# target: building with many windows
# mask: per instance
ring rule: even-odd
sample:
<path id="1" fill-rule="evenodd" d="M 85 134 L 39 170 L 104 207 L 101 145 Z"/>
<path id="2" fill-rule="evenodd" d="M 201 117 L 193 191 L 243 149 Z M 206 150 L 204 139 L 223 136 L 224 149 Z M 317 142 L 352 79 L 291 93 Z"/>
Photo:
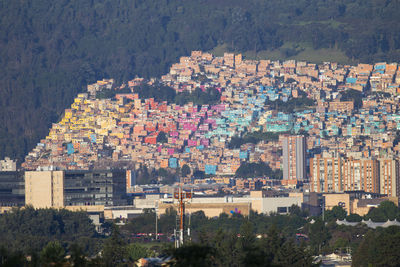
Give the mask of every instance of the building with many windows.
<path id="1" fill-rule="evenodd" d="M 17 169 L 17 166 L 16 161 L 12 160 L 8 157 L 4 157 L 6 158 L 4 160 L 0 160 L 0 170 L 1 172 L 10 171 L 14 171 L 14 173 Z"/>
<path id="2" fill-rule="evenodd" d="M 283 138 L 283 180 L 291 180 L 302 181 L 306 179 L 306 140 L 305 136 L 290 136 L 288 135 Z"/>
<path id="3" fill-rule="evenodd" d="M 26 205 L 32 205 L 36 208 L 54 207 L 59 208 L 69 206 L 118 206 L 127 204 L 126 191 L 126 171 L 114 171 L 26 171 L 25 178 Z"/>
<path id="4" fill-rule="evenodd" d="M 24 172 L 12 171 L 0 171 L 0 207 L 4 207 L 23 206 L 25 205 L 25 201 L 24 178 Z"/>
<path id="5" fill-rule="evenodd" d="M 322 155 L 316 155 L 310 159 L 310 191 L 320 193 L 340 193 L 346 191 L 363 191 L 367 193 L 377 193 L 391 197 L 398 197 L 400 193 L 400 168 L 398 160 L 391 158 L 344 158 L 339 156 L 334 157 L 325 153 Z"/>
<path id="6" fill-rule="evenodd" d="M 310 159 L 310 188 L 312 192 L 343 192 L 343 179 L 342 175 L 343 165 L 343 158 L 339 157 L 333 157 L 329 155 L 320 156 L 322 155 L 316 155 L 315 157 Z"/>
<path id="7" fill-rule="evenodd" d="M 379 163 L 379 167 L 380 189 L 380 193 L 386 195 L 390 197 L 398 197 L 399 195 L 399 162 L 392 158 L 380 158 L 379 160 L 378 158 Z"/>
<path id="8" fill-rule="evenodd" d="M 377 159 L 371 159 L 365 158 L 357 159 L 349 158 L 344 162 L 343 169 L 343 177 L 344 191 L 363 191 L 373 193 L 379 193 L 379 165 Z"/>

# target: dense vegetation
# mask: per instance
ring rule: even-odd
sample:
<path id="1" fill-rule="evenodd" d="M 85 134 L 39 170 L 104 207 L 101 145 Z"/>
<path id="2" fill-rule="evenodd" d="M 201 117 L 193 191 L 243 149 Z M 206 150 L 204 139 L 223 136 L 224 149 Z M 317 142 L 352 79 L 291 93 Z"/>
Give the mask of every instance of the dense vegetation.
<path id="1" fill-rule="evenodd" d="M 124 88 L 120 90 L 109 89 L 105 89 L 97 92 L 96 94 L 96 98 L 99 99 L 111 99 L 115 97 L 117 93 L 118 94 L 127 94 L 131 93 L 131 90 L 128 88 Z"/>
<path id="2" fill-rule="evenodd" d="M 217 89 L 213 88 L 207 88 L 207 90 L 203 90 L 197 87 L 192 93 L 187 91 L 176 93 L 175 90 L 170 87 L 161 84 L 157 84 L 151 85 L 144 84 L 134 88 L 134 92 L 139 94 L 140 99 L 154 98 L 154 100 L 159 102 L 166 101 L 169 103 L 174 103 L 179 105 L 183 105 L 191 102 L 196 105 L 213 104 L 219 102 L 221 94 Z"/>
<path id="3" fill-rule="evenodd" d="M 138 86 L 134 88 L 134 92 L 138 94 L 140 99 L 153 98 L 154 98 L 155 101 L 162 102 L 162 101 L 173 102 L 176 96 L 176 93 L 174 89 L 170 87 L 160 84 L 151 85 L 143 84 L 145 85 Z"/>
<path id="4" fill-rule="evenodd" d="M 155 233 L 155 213 L 150 210 L 119 227 L 109 222 L 103 223 L 104 232 L 112 235 L 101 235 L 96 233 L 85 212 L 71 212 L 64 210 L 45 209 L 35 210 L 29 207 L 21 210 L 17 210 L 0 216 L 0 266 L 131 266 L 139 258 L 160 255 L 173 255 L 173 266 L 311 266 L 314 260 L 313 255 L 353 251 L 353 266 L 395 266 L 399 263 L 400 227 L 378 228 L 374 230 L 363 225 L 351 226 L 340 226 L 333 222 L 337 219 L 351 219 L 354 215 L 347 216 L 343 208 L 337 207 L 325 213 L 325 222 L 319 217 L 309 218 L 307 212 L 296 206 L 292 206 L 288 215 L 281 215 L 274 213 L 267 215 L 251 212 L 249 218 L 236 213 L 229 216 L 224 214 L 214 218 L 206 218 L 203 212 L 192 213 L 190 218 L 192 233 L 191 241 L 179 250 L 172 249 L 171 235 L 176 224 L 176 211 L 172 209 L 158 218 L 158 232 L 164 234 L 160 242 L 154 242 L 154 236 L 150 239 L 139 239 L 133 238 L 139 233 Z M 383 202 L 379 207 L 371 210 L 364 218 L 381 221 L 400 217 L 400 210 L 391 202 Z"/>
<path id="5" fill-rule="evenodd" d="M 0 216 L 0 246 L 11 250 L 20 251 L 26 254 L 32 251 L 39 251 L 47 244 L 52 241 L 57 240 L 65 247 L 69 247 L 73 244 L 78 244 L 83 248 L 85 252 L 92 253 L 98 251 L 99 239 L 97 233 L 86 212 L 73 212 L 65 210 L 45 209 L 36 210 L 31 207 L 27 207 L 23 209 L 16 209 L 4 215 Z"/>
<path id="6" fill-rule="evenodd" d="M 57 240 L 48 242 L 43 248 L 38 250 L 32 249 L 27 253 L 20 250 L 13 250 L 7 247 L 0 247 L 0 266 L 7 266 L 78 266 L 82 267 L 87 266 L 102 266 L 106 267 L 115 266 L 135 266 L 134 263 L 141 258 L 153 256 L 154 252 L 148 248 L 137 243 L 128 243 L 121 234 L 117 226 L 113 225 L 110 237 L 105 240 L 101 247 L 97 250 L 98 254 L 89 253 L 83 249 L 81 243 L 74 243 L 66 247 L 64 244 Z"/>
<path id="7" fill-rule="evenodd" d="M 179 180 L 180 170 L 179 168 L 175 170 L 171 169 L 160 168 L 158 169 L 149 169 L 146 165 L 142 165 L 137 169 L 136 176 L 136 180 L 137 184 L 141 185 L 146 184 L 155 184 L 161 182 L 164 184 L 172 184 Z"/>
<path id="8" fill-rule="evenodd" d="M 275 171 L 271 169 L 269 165 L 264 162 L 253 163 L 243 162 L 240 166 L 235 172 L 235 176 L 239 178 L 245 178 L 264 177 L 268 177 L 274 179 L 282 179 L 283 174 L 281 170 L 277 170 Z"/>
<path id="9" fill-rule="evenodd" d="M 201 242 L 188 245 L 173 251 L 173 255 L 176 261 L 176 266 L 258 266 L 319 266 L 319 264 L 313 264 L 314 258 L 309 250 L 304 246 L 299 245 L 295 243 L 294 239 L 288 239 L 282 236 L 280 232 L 274 227 L 270 228 L 265 237 L 257 239 L 253 232 L 252 223 L 245 221 L 241 226 L 238 234 L 231 232 L 220 230 L 210 238 L 204 238 Z"/>
<path id="10" fill-rule="evenodd" d="M 252 212 L 249 218 L 236 214 L 230 216 L 223 214 L 216 218 L 206 218 L 202 212 L 191 213 L 191 224 L 193 243 L 187 247 L 176 251 L 172 251 L 178 262 L 178 266 L 197 266 L 186 264 L 199 262 L 199 266 L 213 264 L 221 266 L 310 266 L 310 263 L 304 265 L 304 260 L 310 260 L 309 255 L 329 254 L 333 252 L 352 252 L 354 259 L 353 266 L 369 266 L 368 263 L 378 266 L 396 266 L 400 253 L 395 248 L 400 247 L 400 227 L 379 228 L 374 230 L 361 224 L 356 226 L 340 226 L 335 223 L 336 219 L 343 219 L 361 221 L 361 217 L 354 214 L 347 216 L 342 207 L 335 207 L 330 211 L 325 211 L 325 222 L 320 216 L 306 219 L 307 213 L 293 205 L 288 215 L 271 214 L 268 216 Z M 154 232 L 155 214 L 149 211 L 142 216 L 129 222 L 122 230 L 130 233 Z M 400 215 L 400 210 L 391 202 L 383 202 L 379 207 L 371 210 L 363 219 L 367 220 L 370 218 L 374 221 L 384 221 L 395 218 Z M 171 211 L 160 217 L 159 224 L 160 232 L 172 234 L 174 220 L 176 212 Z M 242 243 L 247 237 L 252 240 L 251 250 L 244 249 Z M 374 217 L 380 213 L 381 218 Z M 261 238 L 255 239 L 256 235 Z M 376 239 L 376 243 L 371 241 Z"/>
<path id="11" fill-rule="evenodd" d="M 279 133 L 265 132 L 259 131 L 257 132 L 252 132 L 246 133 L 243 137 L 235 136 L 232 137 L 228 145 L 229 149 L 235 149 L 239 148 L 244 144 L 252 143 L 253 144 L 257 144 L 262 141 L 268 142 L 269 141 L 278 141 L 279 137 Z"/>
<path id="12" fill-rule="evenodd" d="M 158 83 L 151 85 L 147 84 L 140 85 L 133 88 L 133 92 L 138 94 L 140 99 L 144 99 L 153 98 L 156 102 L 161 102 L 165 101 L 169 103 L 174 103 L 180 105 L 186 104 L 190 102 L 196 105 L 213 104 L 218 103 L 222 94 L 217 89 L 213 88 L 208 88 L 204 90 L 197 88 L 191 92 L 185 91 L 176 93 L 174 89 L 168 86 Z M 111 89 L 107 89 L 100 91 L 96 93 L 96 98 L 100 99 L 109 98 L 114 98 L 116 94 L 122 94 L 131 93 L 131 90 L 128 88 L 124 88 L 119 90 Z"/>
<path id="13" fill-rule="evenodd" d="M 353 89 L 349 89 L 342 93 L 341 100 L 344 101 L 352 101 L 354 102 L 354 106 L 357 110 L 358 109 L 362 107 L 362 92 Z"/>
<path id="14" fill-rule="evenodd" d="M 269 100 L 266 100 L 266 105 L 268 105 L 274 108 L 279 111 L 288 113 L 292 113 L 297 111 L 301 111 L 307 109 L 309 109 L 314 106 L 315 102 L 311 99 L 306 97 L 302 97 L 298 98 L 292 98 L 285 102 L 281 100 L 277 100 L 273 101 Z"/>
<path id="15" fill-rule="evenodd" d="M 57 121 L 65 108 L 69 106 L 76 93 L 83 91 L 87 84 L 101 78 L 115 78 L 118 84 L 136 76 L 158 76 L 166 72 L 169 66 L 181 56 L 189 54 L 191 50 L 210 50 L 218 46 L 236 52 L 271 50 L 280 50 L 282 56 L 293 56 L 302 51 L 300 44 L 315 49 L 324 48 L 343 51 L 351 60 L 366 62 L 379 61 L 398 61 L 400 57 L 399 19 L 400 7 L 399 1 L 384 1 L 362 0 L 348 1 L 326 0 L 297 1 L 287 0 L 272 1 L 254 0 L 247 1 L 231 0 L 189 0 L 184 2 L 175 0 L 151 1 L 104 0 L 94 1 L 81 0 L 39 1 L 30 0 L 26 1 L 0 1 L 0 158 L 7 156 L 22 158 L 46 134 L 51 123 Z"/>
<path id="16" fill-rule="evenodd" d="M 206 235 L 212 235 L 218 232 L 218 230 L 223 229 L 231 231 L 235 233 L 239 233 L 241 225 L 249 219 L 239 214 L 234 214 L 233 216 L 229 216 L 226 214 L 222 214 L 218 217 L 214 218 L 207 218 L 202 211 L 195 212 L 190 215 L 190 228 L 191 226 L 193 240 L 198 241 Z M 296 233 L 298 228 L 302 227 L 306 223 L 306 219 L 304 218 L 307 214 L 306 212 L 302 212 L 298 207 L 294 207 L 290 215 L 283 215 L 273 214 L 269 216 L 252 212 L 250 216 L 254 234 L 266 233 L 268 229 L 274 225 L 279 226 L 279 229 L 284 230 L 286 237 L 292 237 Z M 131 233 L 148 233 L 155 232 L 155 213 L 149 209 L 143 215 L 136 218 L 125 225 L 122 230 Z M 159 232 L 167 234 L 172 234 L 175 226 L 176 214 L 176 210 L 167 210 L 166 214 L 161 215 L 158 221 Z M 191 210 L 189 206 L 187 210 Z M 188 223 L 189 218 L 186 219 Z"/>
<path id="17" fill-rule="evenodd" d="M 400 259 L 400 234 L 399 227 L 392 227 L 394 226 L 384 229 L 378 229 L 375 231 L 369 231 L 365 236 L 353 258 L 353 266 L 398 266 Z"/>

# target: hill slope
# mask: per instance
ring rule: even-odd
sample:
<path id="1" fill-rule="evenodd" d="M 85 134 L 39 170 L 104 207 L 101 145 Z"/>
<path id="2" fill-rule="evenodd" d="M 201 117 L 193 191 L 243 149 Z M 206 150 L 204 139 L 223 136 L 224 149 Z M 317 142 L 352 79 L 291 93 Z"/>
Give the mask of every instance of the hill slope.
<path id="1" fill-rule="evenodd" d="M 74 95 L 96 79 L 112 77 L 120 83 L 137 75 L 146 77 L 161 75 L 180 56 L 188 54 L 192 50 L 209 50 L 222 45 L 228 50 L 239 52 L 278 51 L 283 58 L 295 57 L 304 51 L 297 43 L 307 44 L 311 49 L 331 49 L 344 53 L 349 60 L 366 62 L 386 60 L 397 62 L 400 58 L 400 38 L 399 33 L 400 3 L 396 1 L 375 1 L 357 0 L 353 2 L 332 0 L 323 1 L 313 0 L 294 1 L 290 0 L 271 1 L 259 0 L 240 1 L 236 0 L 189 0 L 185 1 L 171 0 L 150 1 L 140 0 L 65 0 L 53 1 L 18 0 L 0 1 L 0 158 L 8 156 L 21 158 L 46 134 L 51 123 L 57 121 L 66 106 L 70 105 Z"/>

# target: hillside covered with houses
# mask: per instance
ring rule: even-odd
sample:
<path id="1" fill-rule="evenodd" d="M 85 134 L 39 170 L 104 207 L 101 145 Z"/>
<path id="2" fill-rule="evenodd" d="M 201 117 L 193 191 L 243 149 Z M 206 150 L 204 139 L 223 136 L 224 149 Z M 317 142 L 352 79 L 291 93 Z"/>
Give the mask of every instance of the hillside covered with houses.
<path id="1" fill-rule="evenodd" d="M 113 79 L 104 79 L 88 86 L 88 93 L 80 93 L 59 122 L 53 124 L 48 135 L 27 155 L 22 166 L 29 171 L 40 167 L 66 169 L 89 169 L 117 165 L 125 162 L 131 169 L 145 166 L 150 169 L 162 169 L 176 170 L 188 164 L 190 171 L 187 175 L 200 171 L 208 175 L 233 176 L 244 163 L 264 162 L 274 171 L 282 170 L 282 138 L 288 134 L 299 134 L 307 136 L 307 152 L 309 159 L 322 153 L 350 158 L 397 157 L 400 148 L 397 131 L 400 127 L 400 111 L 397 103 L 400 90 L 400 72 L 396 63 L 359 64 L 355 66 L 333 63 L 315 64 L 296 61 L 246 60 L 239 54 L 225 53 L 223 57 L 217 57 L 207 52 L 193 51 L 189 57 L 181 57 L 178 63 L 173 64 L 168 73 L 157 79 L 136 78 L 118 86 Z M 212 104 L 198 104 L 191 102 L 175 103 L 180 99 L 199 101 L 199 97 L 186 97 L 212 94 L 220 99 Z M 140 97 L 143 93 L 143 88 L 154 90 L 157 99 Z M 168 95 L 163 90 L 172 90 Z M 111 98 L 104 98 L 105 93 Z"/>
<path id="2" fill-rule="evenodd" d="M 386 62 L 400 62 L 400 41 L 398 37 L 400 10 L 398 1 L 374 1 L 370 0 L 344 1 L 329 0 L 295 1 L 289 0 L 271 1 L 255 0 L 245 1 L 233 0 L 145 1 L 105 0 L 91 1 L 81 0 L 39 1 L 29 0 L 25 1 L 7 1 L 0 3 L 0 123 L 0 158 L 8 157 L 18 160 L 18 165 L 23 162 L 25 155 L 35 147 L 37 143 L 47 135 L 49 126 L 60 120 L 64 110 L 71 105 L 77 94 L 86 91 L 86 86 L 104 78 L 114 78 L 116 84 L 126 83 L 134 77 L 159 77 L 170 69 L 171 65 L 194 50 L 209 51 L 220 57 L 225 52 L 243 53 L 247 58 L 281 60 L 293 59 L 318 63 L 326 61 L 348 64 Z M 363 83 L 360 76 L 354 85 Z"/>

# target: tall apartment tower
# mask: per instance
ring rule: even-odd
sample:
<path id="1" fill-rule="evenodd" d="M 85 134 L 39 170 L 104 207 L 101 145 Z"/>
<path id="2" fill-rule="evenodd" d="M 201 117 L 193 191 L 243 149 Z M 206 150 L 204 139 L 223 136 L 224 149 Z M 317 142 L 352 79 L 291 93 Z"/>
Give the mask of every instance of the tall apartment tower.
<path id="1" fill-rule="evenodd" d="M 283 180 L 295 180 L 302 181 L 306 179 L 306 140 L 305 136 L 300 135 L 296 136 L 288 136 L 283 137 Z"/>
<path id="2" fill-rule="evenodd" d="M 380 189 L 379 187 L 380 194 L 386 195 L 390 197 L 398 197 L 400 192 L 399 191 L 400 187 L 399 186 L 399 179 L 400 181 L 399 172 L 399 162 L 392 158 L 378 158 L 379 164 L 379 183 Z"/>
<path id="3" fill-rule="evenodd" d="M 127 170 L 126 173 L 126 189 L 128 193 L 132 193 L 134 192 L 134 188 L 136 184 L 136 175 L 135 170 Z"/>
<path id="4" fill-rule="evenodd" d="M 374 159 L 366 158 L 357 159 L 349 158 L 344 162 L 343 167 L 343 177 L 344 191 L 356 191 L 361 190 L 366 192 L 375 193 L 380 193 L 379 174 L 379 164 L 378 160 Z"/>
<path id="5" fill-rule="evenodd" d="M 342 174 L 343 170 L 343 165 L 344 161 L 341 157 L 327 156 L 317 155 L 310 159 L 310 188 L 311 192 L 316 192 L 320 193 L 325 192 L 343 192 L 343 179 Z"/>

